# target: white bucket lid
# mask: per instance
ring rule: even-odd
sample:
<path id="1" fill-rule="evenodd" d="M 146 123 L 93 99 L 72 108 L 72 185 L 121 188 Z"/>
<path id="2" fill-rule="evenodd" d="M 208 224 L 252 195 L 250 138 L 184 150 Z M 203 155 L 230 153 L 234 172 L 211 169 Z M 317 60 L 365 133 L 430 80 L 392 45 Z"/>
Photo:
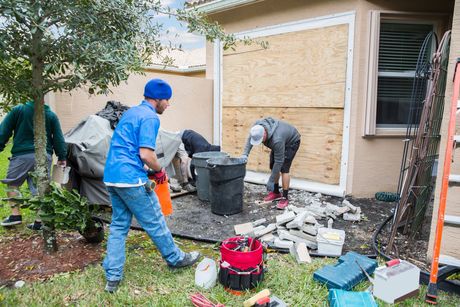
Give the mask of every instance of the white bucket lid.
<path id="1" fill-rule="evenodd" d="M 344 230 L 329 228 L 325 228 L 323 227 L 318 229 L 317 237 L 317 242 L 320 243 L 326 243 L 336 245 L 342 245 L 344 244 L 345 236 L 345 232 Z M 339 239 L 338 240 L 329 238 L 330 235 L 338 235 Z"/>

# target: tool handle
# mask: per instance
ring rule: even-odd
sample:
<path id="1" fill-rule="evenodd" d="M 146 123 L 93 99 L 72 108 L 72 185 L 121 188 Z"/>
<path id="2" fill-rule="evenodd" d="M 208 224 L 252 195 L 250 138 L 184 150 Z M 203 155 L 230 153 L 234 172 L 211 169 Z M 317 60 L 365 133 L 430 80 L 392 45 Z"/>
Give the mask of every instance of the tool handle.
<path id="1" fill-rule="evenodd" d="M 267 296 L 270 296 L 270 290 L 268 289 L 264 289 L 252 297 L 245 301 L 244 300 L 243 306 L 245 307 L 249 307 L 255 305 L 255 304 L 258 300 Z"/>
<path id="2" fill-rule="evenodd" d="M 385 265 L 388 267 L 394 266 L 400 264 L 401 260 L 399 259 L 393 259 L 391 260 L 386 262 Z"/>

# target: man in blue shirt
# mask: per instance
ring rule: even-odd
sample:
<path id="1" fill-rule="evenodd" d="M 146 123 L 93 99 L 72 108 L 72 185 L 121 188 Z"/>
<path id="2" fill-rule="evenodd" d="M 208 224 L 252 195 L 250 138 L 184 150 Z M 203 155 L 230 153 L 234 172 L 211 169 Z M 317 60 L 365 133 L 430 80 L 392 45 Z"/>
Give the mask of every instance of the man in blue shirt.
<path id="1" fill-rule="evenodd" d="M 107 281 L 105 290 L 109 292 L 115 292 L 122 278 L 125 259 L 125 243 L 133 215 L 155 244 L 170 268 L 178 268 L 191 266 L 200 258 L 200 252 L 185 253 L 177 247 L 167 226 L 156 195 L 151 188 L 148 174 L 154 178 L 156 182 L 161 183 L 166 179 L 166 173 L 159 163 L 155 152 L 156 140 L 160 124 L 158 114 L 162 114 L 169 105 L 169 100 L 172 95 L 172 90 L 168 83 L 160 79 L 152 79 L 145 85 L 144 94 L 145 98 L 140 105 L 131 108 L 124 113 L 114 132 L 104 171 L 104 181 L 109 193 L 112 205 L 112 220 L 107 245 L 107 254 L 103 262 Z"/>

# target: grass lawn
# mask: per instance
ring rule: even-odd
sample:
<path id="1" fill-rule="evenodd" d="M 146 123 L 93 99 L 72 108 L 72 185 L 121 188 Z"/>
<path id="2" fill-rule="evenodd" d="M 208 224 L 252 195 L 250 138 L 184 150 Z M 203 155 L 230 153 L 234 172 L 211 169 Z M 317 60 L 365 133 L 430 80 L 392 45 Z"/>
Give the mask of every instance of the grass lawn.
<path id="1" fill-rule="evenodd" d="M 260 288 L 252 292 L 248 292 L 241 296 L 235 296 L 227 292 L 219 285 L 210 290 L 200 290 L 194 286 L 194 268 L 175 271 L 169 269 L 148 237 L 143 232 L 131 231 L 127 243 L 127 259 L 124 279 L 117 293 L 109 294 L 103 291 L 105 283 L 104 274 L 101 265 L 93 265 L 82 271 L 60 274 L 44 282 L 27 283 L 24 287 L 17 289 L 0 288 L 0 306 L 66 306 L 70 305 L 91 306 L 120 306 L 124 305 L 171 306 L 192 306 L 188 296 L 199 291 L 212 300 L 220 302 L 228 306 L 242 306 L 242 302 L 253 295 L 256 291 L 268 288 L 275 294 L 291 306 L 326 306 L 328 290 L 324 286 L 314 281 L 312 277 L 314 271 L 326 264 L 336 263 L 336 259 L 314 259 L 312 265 L 298 265 L 290 255 L 269 254 L 266 263 L 268 271 Z M 217 248 L 213 245 L 184 240 L 177 240 L 180 247 L 186 251 L 199 249 L 205 256 L 218 260 L 219 256 Z M 441 293 L 439 299 L 439 305 L 444 306 L 460 306 L 460 297 Z M 426 292 L 426 287 L 422 287 L 419 297 L 405 301 L 399 306 L 419 306 L 424 305 L 424 296 Z M 8 148 L 0 156 L 0 175 L 3 179 L 7 166 Z M 0 236 L 6 236 L 19 232 L 30 233 L 23 225 L 7 232 L 0 228 Z M 364 282 L 357 286 L 355 290 L 362 291 L 369 287 L 369 282 Z M 33 220 L 33 213 L 24 211 L 27 222 Z M 8 208 L 1 208 L 0 212 L 3 217 L 9 213 Z M 4 186 L 0 187 L 0 194 L 4 197 Z M 381 301 L 378 305 L 385 305 Z"/>

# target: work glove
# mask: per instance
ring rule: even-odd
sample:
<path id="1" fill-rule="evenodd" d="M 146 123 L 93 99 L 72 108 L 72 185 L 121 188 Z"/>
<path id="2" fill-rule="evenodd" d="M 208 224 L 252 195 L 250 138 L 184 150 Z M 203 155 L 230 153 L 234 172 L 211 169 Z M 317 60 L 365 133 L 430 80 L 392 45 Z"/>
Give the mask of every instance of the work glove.
<path id="1" fill-rule="evenodd" d="M 270 181 L 268 181 L 266 185 L 266 187 L 269 192 L 273 192 L 274 190 L 274 183 Z"/>
<path id="2" fill-rule="evenodd" d="M 161 184 L 165 182 L 167 180 L 166 173 L 164 168 L 163 168 L 159 171 L 154 171 L 153 169 L 149 169 L 147 172 L 147 175 L 149 179 L 154 180 L 157 184 Z"/>

